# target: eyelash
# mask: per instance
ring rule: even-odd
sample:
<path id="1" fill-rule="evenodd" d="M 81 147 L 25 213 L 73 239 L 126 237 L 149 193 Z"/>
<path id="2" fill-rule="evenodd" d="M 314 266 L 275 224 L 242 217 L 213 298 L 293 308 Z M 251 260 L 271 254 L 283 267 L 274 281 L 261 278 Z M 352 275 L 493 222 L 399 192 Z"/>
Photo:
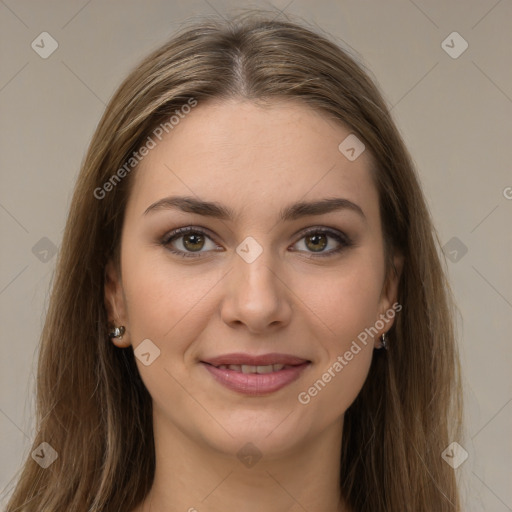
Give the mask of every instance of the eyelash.
<path id="1" fill-rule="evenodd" d="M 325 257 L 329 257 L 339 253 L 345 249 L 352 246 L 353 243 L 348 236 L 341 232 L 336 231 L 332 229 L 323 227 L 315 227 L 301 233 L 301 238 L 296 243 L 311 234 L 316 234 L 320 233 L 328 235 L 336 240 L 340 244 L 339 248 L 331 250 L 327 252 L 319 253 L 315 253 L 311 252 L 309 258 Z M 189 226 L 176 229 L 164 236 L 160 243 L 163 246 L 172 253 L 181 257 L 187 258 L 188 257 L 194 258 L 201 257 L 202 252 L 193 253 L 176 250 L 168 247 L 171 242 L 187 234 L 193 233 L 194 234 L 198 233 L 204 235 L 214 242 L 215 242 L 206 230 L 202 228 L 193 226 Z"/>

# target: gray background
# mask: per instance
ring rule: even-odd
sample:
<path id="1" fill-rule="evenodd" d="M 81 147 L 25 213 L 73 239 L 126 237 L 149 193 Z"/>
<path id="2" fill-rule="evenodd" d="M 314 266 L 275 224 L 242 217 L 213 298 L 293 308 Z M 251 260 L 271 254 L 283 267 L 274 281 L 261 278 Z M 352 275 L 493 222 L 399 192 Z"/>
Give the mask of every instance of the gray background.
<path id="1" fill-rule="evenodd" d="M 277 0 L 272 4 L 286 13 L 298 15 L 333 35 L 341 46 L 354 49 L 380 86 L 416 163 L 448 262 L 449 273 L 460 311 L 458 322 L 467 409 L 467 435 L 461 444 L 470 456 L 456 471 L 461 480 L 467 511 L 512 511 L 511 462 L 512 385 L 510 379 L 512 314 L 511 230 L 512 198 L 512 1 L 500 0 L 455 2 L 408 0 L 395 1 Z M 4 489 L 30 449 L 33 432 L 33 392 L 38 339 L 47 305 L 49 288 L 74 183 L 91 136 L 110 96 L 133 65 L 151 50 L 163 43 L 191 15 L 225 13 L 235 6 L 272 7 L 269 2 L 189 1 L 28 1 L 0 0 L 0 77 L 1 143 L 0 230 L 2 237 L 0 267 L 0 319 L 1 323 L 0 368 L 0 489 Z M 59 43 L 56 51 L 44 60 L 30 45 L 45 30 Z M 455 30 L 470 46 L 457 58 L 452 58 L 441 44 Z M 447 39 L 452 52 L 462 49 L 461 41 Z"/>

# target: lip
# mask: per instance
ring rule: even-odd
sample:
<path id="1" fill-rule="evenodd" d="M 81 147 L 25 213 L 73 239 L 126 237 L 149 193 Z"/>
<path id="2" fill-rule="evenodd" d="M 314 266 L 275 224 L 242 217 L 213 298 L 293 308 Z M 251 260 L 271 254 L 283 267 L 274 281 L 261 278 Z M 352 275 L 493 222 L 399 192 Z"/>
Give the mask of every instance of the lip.
<path id="1" fill-rule="evenodd" d="M 210 358 L 201 362 L 205 369 L 220 383 L 229 389 L 246 395 L 259 396 L 266 395 L 278 391 L 298 379 L 306 368 L 310 366 L 311 361 L 291 355 L 274 353 L 256 356 L 248 354 L 234 353 Z M 235 370 L 216 368 L 220 365 L 240 365 L 263 366 L 272 364 L 282 364 L 287 366 L 282 369 L 271 373 L 261 374 L 253 373 L 245 374 Z"/>
<path id="2" fill-rule="evenodd" d="M 293 366 L 300 365 L 310 361 L 292 355 L 276 353 L 272 353 L 260 355 L 254 355 L 242 353 L 231 353 L 202 360 L 201 362 L 208 363 L 214 366 L 235 364 L 244 365 L 249 365 L 260 366 L 274 364 L 281 364 Z"/>

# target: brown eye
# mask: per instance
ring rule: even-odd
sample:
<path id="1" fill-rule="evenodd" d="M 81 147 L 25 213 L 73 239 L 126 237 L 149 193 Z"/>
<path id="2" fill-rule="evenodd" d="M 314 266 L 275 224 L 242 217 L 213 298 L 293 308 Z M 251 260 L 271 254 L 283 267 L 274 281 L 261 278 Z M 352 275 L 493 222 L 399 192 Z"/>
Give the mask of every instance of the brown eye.
<path id="1" fill-rule="evenodd" d="M 305 237 L 306 241 L 306 246 L 313 251 L 316 252 L 322 251 L 327 245 L 327 240 L 328 236 L 322 232 L 321 234 L 317 234 L 309 235 Z"/>
<path id="2" fill-rule="evenodd" d="M 301 235 L 302 237 L 295 245 L 302 243 L 305 248 L 295 249 L 296 250 L 307 253 L 309 257 L 326 257 L 333 256 L 347 248 L 353 245 L 353 243 L 349 237 L 344 233 L 328 228 L 321 227 L 310 229 Z M 331 244 L 330 240 L 334 240 L 335 244 L 333 248 L 326 250 L 324 249 Z"/>
<path id="3" fill-rule="evenodd" d="M 182 236 L 183 240 L 183 245 L 187 250 L 194 251 L 199 251 L 203 248 L 205 239 L 203 235 L 199 234 L 192 233 Z"/>
<path id="4" fill-rule="evenodd" d="M 200 257 L 204 252 L 208 252 L 212 250 L 219 250 L 219 247 L 214 243 L 209 234 L 201 228 L 193 227 L 191 226 L 177 229 L 165 236 L 160 243 L 172 253 L 184 257 Z M 207 247 L 209 242 L 212 247 Z"/>

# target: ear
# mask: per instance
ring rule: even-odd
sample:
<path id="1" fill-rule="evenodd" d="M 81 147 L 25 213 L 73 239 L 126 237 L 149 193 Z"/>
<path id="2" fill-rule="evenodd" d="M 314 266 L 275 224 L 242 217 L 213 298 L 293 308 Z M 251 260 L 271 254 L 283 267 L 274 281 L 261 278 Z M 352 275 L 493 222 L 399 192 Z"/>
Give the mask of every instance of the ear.
<path id="1" fill-rule="evenodd" d="M 382 334 L 388 332 L 392 327 L 396 313 L 402 309 L 402 305 L 399 305 L 397 300 L 398 296 L 398 287 L 403 268 L 404 260 L 403 255 L 396 253 L 393 257 L 393 266 L 390 270 L 383 286 L 379 303 L 379 317 L 375 320 L 378 325 L 384 324 L 375 337 L 376 348 L 380 348 L 380 338 Z"/>
<path id="2" fill-rule="evenodd" d="M 105 268 L 104 291 L 104 297 L 109 323 L 109 328 L 113 326 L 125 326 L 125 332 L 121 338 L 111 338 L 112 342 L 119 348 L 125 348 L 131 345 L 130 340 L 126 311 L 126 302 L 120 277 L 115 265 L 110 259 Z"/>

